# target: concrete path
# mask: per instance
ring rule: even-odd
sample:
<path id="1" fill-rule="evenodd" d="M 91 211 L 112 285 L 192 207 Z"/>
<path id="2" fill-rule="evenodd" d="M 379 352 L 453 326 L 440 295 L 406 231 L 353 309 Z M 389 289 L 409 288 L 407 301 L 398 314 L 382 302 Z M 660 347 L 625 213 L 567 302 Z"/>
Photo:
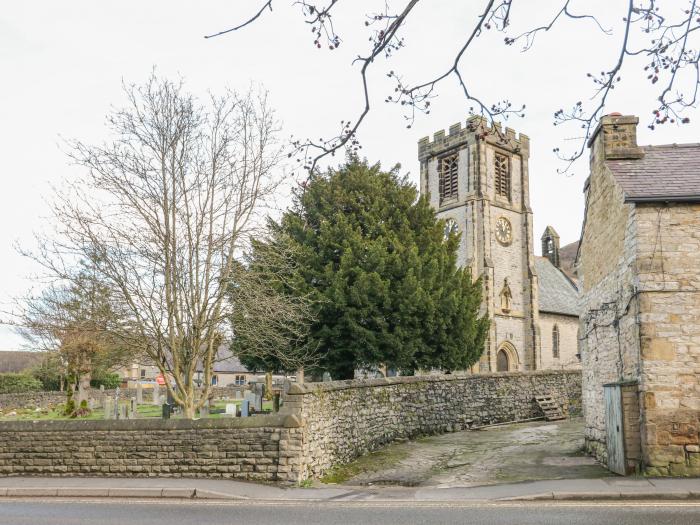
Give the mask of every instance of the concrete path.
<path id="1" fill-rule="evenodd" d="M 391 445 L 381 450 L 338 469 L 328 477 L 334 481 L 350 485 L 393 485 L 450 488 L 554 479 L 581 479 L 606 477 L 612 474 L 583 452 L 583 420 L 576 419 L 559 422 L 534 422 L 485 428 L 481 430 L 450 433 Z"/>
<path id="2" fill-rule="evenodd" d="M 671 499 L 700 499 L 700 479 L 667 479 L 613 478 L 542 481 L 475 487 L 440 488 L 436 487 L 363 487 L 329 486 L 318 488 L 285 488 L 234 481 L 161 478 L 58 478 L 19 477 L 15 478 L 0 478 L 0 498 L 49 497 L 80 498 L 156 498 L 263 501 L 302 501 L 317 502 L 346 501 L 385 502 L 486 501 L 497 502 L 543 500 L 643 499 L 648 500 Z"/>

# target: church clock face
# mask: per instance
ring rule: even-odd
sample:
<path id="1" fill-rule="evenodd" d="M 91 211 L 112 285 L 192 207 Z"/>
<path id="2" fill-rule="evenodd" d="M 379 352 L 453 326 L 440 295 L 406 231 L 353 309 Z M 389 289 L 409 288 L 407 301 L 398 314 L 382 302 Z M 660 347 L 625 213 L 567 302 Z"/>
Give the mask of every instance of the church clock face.
<path id="1" fill-rule="evenodd" d="M 512 228 L 511 224 L 506 217 L 499 217 L 496 223 L 495 236 L 499 243 L 503 245 L 509 245 L 512 241 Z"/>
<path id="2" fill-rule="evenodd" d="M 457 222 L 453 219 L 450 218 L 445 221 L 444 232 L 444 236 L 446 240 L 451 234 L 459 232 L 458 231 L 458 227 Z"/>

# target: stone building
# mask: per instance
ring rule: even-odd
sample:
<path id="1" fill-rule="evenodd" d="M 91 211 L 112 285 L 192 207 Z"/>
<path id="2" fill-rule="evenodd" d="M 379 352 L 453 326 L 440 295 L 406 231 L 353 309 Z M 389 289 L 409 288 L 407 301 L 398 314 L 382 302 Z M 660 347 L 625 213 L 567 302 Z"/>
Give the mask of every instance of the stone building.
<path id="1" fill-rule="evenodd" d="M 532 212 L 529 201 L 529 138 L 510 129 L 488 129 L 482 119 L 471 118 L 464 129 L 460 123 L 451 126 L 447 135 L 443 130 L 435 134 L 432 142 L 427 137 L 419 141 L 420 189 L 422 194 L 427 194 L 439 217 L 446 220 L 446 231 L 459 231 L 461 235 L 458 263 L 470 268 L 474 278 L 482 278 L 484 290 L 483 312 L 492 320 L 485 351 L 474 371 L 533 370 L 547 368 L 578 368 L 577 309 L 578 292 L 574 282 L 560 269 L 559 238 L 553 228 L 549 226 L 542 237 L 544 257 L 535 257 L 532 227 Z"/>
<path id="2" fill-rule="evenodd" d="M 637 117 L 613 114 L 604 117 L 590 141 L 590 176 L 585 185 L 586 210 L 577 262 L 578 275 L 581 280 L 581 316 L 580 331 L 583 372 L 583 395 L 586 447 L 613 471 L 623 474 L 639 469 L 650 475 L 699 475 L 700 469 L 700 144 L 637 146 L 636 137 Z"/>

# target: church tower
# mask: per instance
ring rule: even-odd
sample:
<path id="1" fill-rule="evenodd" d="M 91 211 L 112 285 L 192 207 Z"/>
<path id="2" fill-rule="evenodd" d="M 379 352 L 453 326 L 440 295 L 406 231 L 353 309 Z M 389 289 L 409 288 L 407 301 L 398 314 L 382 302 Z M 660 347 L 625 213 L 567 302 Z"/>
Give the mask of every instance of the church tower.
<path id="1" fill-rule="evenodd" d="M 488 314 L 491 324 L 485 350 L 480 361 L 473 369 L 477 372 L 532 370 L 540 368 L 537 283 L 535 268 L 531 210 L 529 202 L 529 138 L 523 134 L 518 135 L 510 128 L 488 128 L 483 118 L 471 117 L 464 128 L 459 123 L 450 127 L 447 135 L 443 130 L 435 133 L 432 142 L 427 136 L 418 142 L 420 169 L 420 191 L 428 196 L 439 217 L 446 220 L 446 228 L 459 231 L 462 235 L 457 263 L 470 268 L 474 279 L 482 277 L 484 302 L 481 311 Z"/>

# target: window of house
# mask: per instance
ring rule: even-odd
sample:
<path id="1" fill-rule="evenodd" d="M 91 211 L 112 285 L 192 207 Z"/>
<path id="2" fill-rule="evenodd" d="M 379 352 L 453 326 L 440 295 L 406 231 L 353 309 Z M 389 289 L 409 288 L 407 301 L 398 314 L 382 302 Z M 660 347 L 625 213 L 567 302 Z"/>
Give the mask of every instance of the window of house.
<path id="1" fill-rule="evenodd" d="M 140 377 L 143 378 L 147 377 L 146 376 L 146 371 L 145 369 L 141 369 L 140 373 Z"/>
<path id="2" fill-rule="evenodd" d="M 218 383 L 218 377 L 217 375 L 213 375 L 211 379 L 211 382 L 212 386 L 216 386 Z"/>
<path id="3" fill-rule="evenodd" d="M 558 325 L 554 325 L 552 332 L 552 352 L 554 358 L 559 358 L 560 353 L 559 344 L 560 343 L 559 338 L 559 334 Z"/>
<path id="4" fill-rule="evenodd" d="M 236 375 L 235 378 L 235 385 L 241 386 L 246 384 L 245 381 L 245 376 L 243 375 Z"/>
<path id="5" fill-rule="evenodd" d="M 458 154 L 452 155 L 438 159 L 439 189 L 440 201 L 441 203 L 445 201 L 458 198 Z"/>
<path id="6" fill-rule="evenodd" d="M 495 169 L 495 187 L 496 195 L 504 197 L 510 200 L 511 196 L 511 185 L 510 162 L 509 156 L 496 152 L 494 161 Z"/>

